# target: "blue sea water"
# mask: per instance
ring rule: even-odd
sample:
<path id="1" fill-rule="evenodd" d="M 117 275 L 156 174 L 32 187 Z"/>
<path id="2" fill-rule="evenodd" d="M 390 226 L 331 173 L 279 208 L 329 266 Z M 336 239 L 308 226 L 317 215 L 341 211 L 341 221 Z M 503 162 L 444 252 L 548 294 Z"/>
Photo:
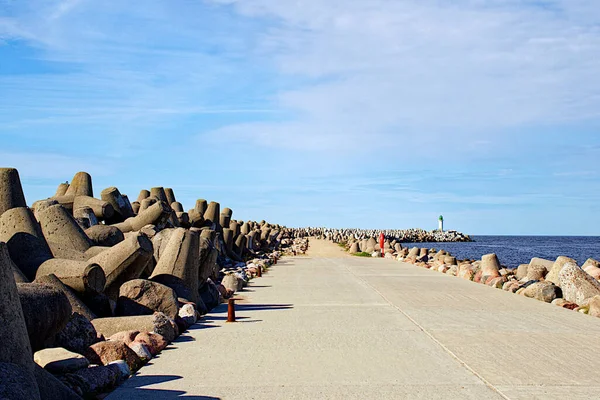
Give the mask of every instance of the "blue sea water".
<path id="1" fill-rule="evenodd" d="M 567 256 L 576 260 L 580 266 L 590 257 L 600 261 L 600 237 L 574 237 L 552 236 L 470 236 L 475 242 L 461 243 L 402 243 L 403 247 L 426 247 L 446 250 L 459 259 L 480 259 L 483 254 L 496 253 L 502 265 L 512 268 L 528 263 L 533 257 L 537 257 L 554 260 L 559 256 Z"/>

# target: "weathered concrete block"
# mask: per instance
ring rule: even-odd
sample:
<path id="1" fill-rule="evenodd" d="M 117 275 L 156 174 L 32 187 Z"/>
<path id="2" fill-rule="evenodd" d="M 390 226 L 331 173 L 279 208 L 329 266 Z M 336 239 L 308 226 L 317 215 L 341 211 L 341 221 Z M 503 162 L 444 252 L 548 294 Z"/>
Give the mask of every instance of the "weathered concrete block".
<path id="1" fill-rule="evenodd" d="M 14 262 L 29 280 L 33 280 L 40 265 L 52 257 L 50 249 L 42 233 L 40 226 L 29 209 L 25 207 L 18 207 L 5 211 L 0 217 L 0 241 L 7 243 L 11 258 Z"/>
<path id="2" fill-rule="evenodd" d="M 43 234 L 47 241 L 78 252 L 85 252 L 93 245 L 83 230 L 77 223 L 73 217 L 67 212 L 65 208 L 59 205 L 53 205 L 39 212 L 40 223 Z"/>
<path id="3" fill-rule="evenodd" d="M 19 175 L 17 170 L 13 168 L 0 168 L 0 215 L 10 209 L 18 207 L 27 207 L 21 184 Z"/>
<path id="4" fill-rule="evenodd" d="M 196 232 L 177 227 L 171 235 L 164 251 L 156 265 L 150 279 L 153 280 L 161 275 L 172 275 L 182 280 L 188 287 L 194 297 L 188 300 L 197 301 L 198 297 L 198 291 L 200 243 L 199 239 L 200 235 Z"/>
<path id="5" fill-rule="evenodd" d="M 53 274 L 63 283 L 79 294 L 89 293 L 101 293 L 104 289 L 107 281 L 105 273 L 99 264 L 87 261 L 77 261 L 53 258 L 43 263 L 39 268 L 35 278 Z"/>
<path id="6" fill-rule="evenodd" d="M 17 284 L 17 289 L 32 350 L 36 351 L 46 347 L 46 341 L 53 339 L 55 335 L 63 329 L 67 323 L 71 315 L 72 311 L 68 298 L 59 290 L 51 286 L 34 283 L 26 283 L 24 284 Z"/>
<path id="7" fill-rule="evenodd" d="M 32 372 L 33 366 L 31 359 L 32 350 L 28 337 L 27 328 L 19 297 L 17 286 L 13 278 L 13 274 L 7 247 L 5 243 L 0 243 L 0 296 L 2 296 L 2 301 L 0 301 L 0 340 L 0 363 L 6 363 L 17 364 L 24 367 Z"/>
<path id="8" fill-rule="evenodd" d="M 96 318 L 96 316 L 78 296 L 76 296 L 74 291 L 53 274 L 37 276 L 34 283 L 44 284 L 55 288 L 63 292 L 68 299 L 70 304 L 73 311 L 78 313 L 84 316 L 90 320 Z"/>
<path id="9" fill-rule="evenodd" d="M 124 235 L 122 231 L 117 228 L 109 225 L 95 225 L 85 230 L 85 233 L 95 246 L 100 246 L 111 247 L 116 245 L 124 240 Z"/>
<path id="10" fill-rule="evenodd" d="M 139 278 L 146 267 L 152 256 L 153 252 L 152 242 L 143 234 L 139 233 L 130 237 L 109 249 L 90 259 L 89 262 L 100 265 L 106 276 L 106 280 L 105 293 L 115 301 L 118 296 L 120 286 L 126 281 Z"/>

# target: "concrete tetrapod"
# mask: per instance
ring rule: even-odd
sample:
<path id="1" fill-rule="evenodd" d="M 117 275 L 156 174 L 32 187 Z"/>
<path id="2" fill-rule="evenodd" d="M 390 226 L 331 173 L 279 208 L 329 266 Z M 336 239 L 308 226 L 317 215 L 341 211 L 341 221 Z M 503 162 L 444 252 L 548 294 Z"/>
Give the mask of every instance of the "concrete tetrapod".
<path id="1" fill-rule="evenodd" d="M 24 366 L 33 372 L 32 351 L 28 337 L 24 316 L 19 297 L 17 287 L 12 275 L 12 271 L 7 247 L 5 243 L 0 242 L 0 295 L 3 299 L 0 303 L 0 340 L 0 362 L 12 363 Z"/>
<path id="2" fill-rule="evenodd" d="M 19 175 L 17 170 L 13 168 L 0 168 L 0 215 L 10 209 L 18 207 L 27 207 L 21 184 Z"/>
<path id="3" fill-rule="evenodd" d="M 43 284 L 54 287 L 58 289 L 63 292 L 68 299 L 71 305 L 72 311 L 81 314 L 89 320 L 96 318 L 96 316 L 79 297 L 76 296 L 74 291 L 53 274 L 48 275 L 44 275 L 36 278 L 35 283 Z"/>
<path id="4" fill-rule="evenodd" d="M 171 188 L 165 188 L 164 191 L 166 199 L 168 204 L 171 204 L 176 202 L 176 200 L 173 189 Z"/>
<path id="5" fill-rule="evenodd" d="M 65 327 L 72 313 L 72 309 L 69 301 L 66 295 L 57 288 L 47 285 L 35 283 L 26 283 L 22 284 L 17 284 L 17 288 L 31 347 L 34 352 L 46 347 L 46 341 L 50 340 Z"/>
<path id="6" fill-rule="evenodd" d="M 52 258 L 52 254 L 39 225 L 30 209 L 25 207 L 19 207 L 5 211 L 0 217 L 0 241 L 7 243 L 11 258 L 17 266 L 29 280 L 34 280 L 37 270 L 42 263 Z"/>
<path id="7" fill-rule="evenodd" d="M 220 211 L 220 204 L 216 202 L 210 202 L 208 205 L 203 217 L 205 221 L 206 226 L 208 226 L 212 229 L 217 231 L 221 230 L 219 225 Z"/>
<path id="8" fill-rule="evenodd" d="M 91 258 L 88 262 L 100 265 L 106 276 L 105 294 L 114 300 L 116 300 L 118 296 L 120 286 L 126 281 L 139 278 L 152 257 L 153 251 L 152 243 L 148 237 L 140 232 L 127 238 L 118 244 Z"/>
<path id="9" fill-rule="evenodd" d="M 151 224 L 162 228 L 171 215 L 171 210 L 165 203 L 158 201 L 142 211 L 141 209 L 138 215 L 123 222 L 113 225 L 125 233 L 133 231 L 138 231 L 147 225 Z"/>
<path id="10" fill-rule="evenodd" d="M 73 206 L 73 210 L 83 207 L 88 207 L 92 209 L 95 215 L 98 219 L 105 220 L 111 219 L 115 211 L 113 206 L 109 202 L 91 197 L 87 196 L 78 196 L 74 198 Z"/>
<path id="11" fill-rule="evenodd" d="M 60 205 L 53 205 L 39 212 L 40 223 L 42 232 L 54 254 L 54 248 L 53 244 L 57 244 L 62 248 L 67 248 L 74 251 L 85 252 L 93 245 L 83 230 L 65 208 Z"/>
<path id="12" fill-rule="evenodd" d="M 164 275 L 177 277 L 183 281 L 191 293 L 192 298 L 187 299 L 194 302 L 198 301 L 199 258 L 200 250 L 200 236 L 197 232 L 178 227 L 171 235 L 164 251 L 161 255 L 150 278 L 151 280 L 169 285 L 160 277 Z"/>
<path id="13" fill-rule="evenodd" d="M 54 274 L 63 283 L 79 294 L 94 294 L 103 292 L 106 284 L 106 276 L 101 266 L 96 263 L 89 261 L 78 261 L 53 258 L 43 263 L 36 272 L 36 279 L 43 276 Z"/>
<path id="14" fill-rule="evenodd" d="M 114 187 L 110 187 L 105 189 L 101 193 L 101 199 L 106 202 L 110 203 L 113 208 L 114 212 L 113 216 L 107 220 L 107 223 L 116 223 L 124 221 L 128 218 L 133 217 L 133 210 L 130 208 L 118 189 L 119 188 Z"/>

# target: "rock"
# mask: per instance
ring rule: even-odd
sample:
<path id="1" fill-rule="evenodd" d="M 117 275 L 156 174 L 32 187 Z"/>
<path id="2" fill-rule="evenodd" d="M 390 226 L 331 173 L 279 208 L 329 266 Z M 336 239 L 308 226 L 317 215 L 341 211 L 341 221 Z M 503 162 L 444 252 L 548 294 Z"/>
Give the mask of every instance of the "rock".
<path id="1" fill-rule="evenodd" d="M 118 372 L 119 378 L 118 376 L 118 381 L 123 381 L 127 379 L 132 373 L 131 370 L 126 362 L 122 360 L 117 360 L 109 363 L 107 366 L 111 367 L 115 367 Z"/>
<path id="2" fill-rule="evenodd" d="M 568 301 L 580 304 L 585 300 L 600 294 L 600 283 L 580 268 L 575 264 L 567 262 L 559 272 L 558 277 L 563 294 L 563 297 Z"/>
<path id="3" fill-rule="evenodd" d="M 135 279 L 127 282 L 122 285 L 119 291 L 119 296 L 117 303 L 116 314 L 120 316 L 143 315 L 150 315 L 156 312 L 161 312 L 171 318 L 175 318 L 178 314 L 178 305 L 177 296 L 174 290 L 169 287 L 156 282 L 142 279 Z"/>
<path id="4" fill-rule="evenodd" d="M 116 245 L 124 240 L 124 236 L 122 232 L 117 228 L 109 225 L 95 225 L 85 230 L 86 234 L 95 246 L 102 246 L 111 247 Z"/>
<path id="5" fill-rule="evenodd" d="M 124 331 L 116 333 L 108 338 L 108 340 L 116 341 L 120 341 L 124 342 L 128 346 L 134 341 L 136 337 L 140 332 L 136 330 L 132 330 L 130 331 Z"/>
<path id="6" fill-rule="evenodd" d="M 154 333 L 148 332 L 140 332 L 135 338 L 134 342 L 131 343 L 132 345 L 137 343 L 142 344 L 147 348 L 152 356 L 154 356 L 161 352 L 163 349 L 167 347 L 168 343 L 166 339 L 162 335 Z"/>
<path id="7" fill-rule="evenodd" d="M 190 304 L 186 304 L 181 307 L 181 308 L 178 313 L 179 317 L 183 319 L 187 325 L 188 327 L 196 323 L 197 320 L 196 315 L 196 310 L 194 306 Z"/>
<path id="8" fill-rule="evenodd" d="M 550 303 L 557 298 L 561 296 L 561 291 L 557 286 L 550 282 L 537 282 L 527 287 L 521 294 L 527 297 Z"/>
<path id="9" fill-rule="evenodd" d="M 574 259 L 562 256 L 559 256 L 554 263 L 550 270 L 545 277 L 545 280 L 553 283 L 558 286 L 560 286 L 559 278 L 558 277 L 559 273 L 562 269 L 566 263 L 571 263 L 577 266 L 577 262 Z"/>
<path id="10" fill-rule="evenodd" d="M 34 361 L 41 367 L 54 374 L 60 374 L 77 371 L 79 369 L 89 367 L 89 361 L 83 356 L 60 347 L 57 348 L 49 348 L 38 351 L 34 353 Z"/>
<path id="11" fill-rule="evenodd" d="M 169 342 L 173 341 L 179 334 L 175 322 L 164 314 L 157 312 L 152 315 L 104 318 L 98 318 L 92 321 L 92 323 L 98 332 L 102 334 L 107 338 L 118 332 L 132 330 L 138 330 L 141 332 L 154 332 L 160 334 Z"/>
<path id="12" fill-rule="evenodd" d="M 146 345 L 142 343 L 138 342 L 134 342 L 129 345 L 129 346 L 138 356 L 142 362 L 146 362 L 152 359 L 152 355 L 150 351 Z"/>
<path id="13" fill-rule="evenodd" d="M 77 313 L 73 313 L 69 321 L 63 330 L 58 333 L 55 339 L 54 344 L 76 353 L 82 353 L 90 346 L 98 341 L 98 335 L 92 323 L 85 317 Z"/>
<path id="14" fill-rule="evenodd" d="M 103 341 L 95 344 L 89 347 L 84 354 L 87 359 L 93 364 L 106 365 L 113 361 L 122 360 L 126 362 L 130 369 L 130 370 L 135 371 L 141 367 L 142 362 L 135 352 L 129 348 L 126 344 L 120 341 Z"/>
<path id="15" fill-rule="evenodd" d="M 96 366 L 80 370 L 74 373 L 64 375 L 61 379 L 67 386 L 82 394 L 87 398 L 93 398 L 98 394 L 109 391 L 119 383 L 121 375 L 120 367 L 113 365 L 107 366 Z"/>
<path id="16" fill-rule="evenodd" d="M 588 304 L 589 308 L 588 314 L 595 317 L 600 317 L 600 295 L 596 295 L 594 296 L 588 300 Z"/>
<path id="17" fill-rule="evenodd" d="M 486 277 L 490 276 L 492 277 L 496 277 L 500 276 L 499 270 L 501 267 L 496 254 L 487 254 L 482 257 L 481 268 L 482 277 Z"/>
<path id="18" fill-rule="evenodd" d="M 72 312 L 71 306 L 68 299 L 63 292 L 51 286 L 33 283 L 17 284 L 17 287 L 20 301 L 32 350 L 36 351 L 46 347 L 46 342 L 54 339 L 55 335 L 64 329 L 71 316 Z"/>
<path id="19" fill-rule="evenodd" d="M 231 291 L 235 293 L 238 289 L 240 286 L 239 278 L 234 274 L 230 273 L 232 274 L 229 274 L 225 275 L 221 283 L 226 289 Z"/>
<path id="20" fill-rule="evenodd" d="M 350 246 L 349 253 L 353 253 L 352 254 L 360 252 L 359 245 L 357 242 L 355 242 Z"/>
<path id="21" fill-rule="evenodd" d="M 34 374 L 40 393 L 40 400 L 81 400 L 81 396 L 76 393 L 49 372 L 37 365 L 35 367 Z"/>
<path id="22" fill-rule="evenodd" d="M 491 277 L 484 283 L 487 285 L 495 288 L 502 289 L 503 286 L 507 279 L 506 277 L 501 276 L 499 277 Z"/>

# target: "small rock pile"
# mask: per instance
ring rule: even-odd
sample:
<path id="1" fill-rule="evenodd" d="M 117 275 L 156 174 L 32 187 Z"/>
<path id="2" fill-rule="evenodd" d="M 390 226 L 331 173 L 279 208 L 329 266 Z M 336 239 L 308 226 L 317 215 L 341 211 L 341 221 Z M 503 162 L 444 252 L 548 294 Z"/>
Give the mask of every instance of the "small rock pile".
<path id="1" fill-rule="evenodd" d="M 232 220 L 232 210 L 201 198 L 187 213 L 176 199 L 172 189 L 159 187 L 141 191 L 136 201 L 132 202 L 114 186 L 103 190 L 98 198 L 94 197 L 91 176 L 84 172 L 77 173 L 71 182 L 60 184 L 55 195 L 27 206 L 17 169 L 0 168 L 0 294 L 3 299 L 0 308 L 0 399 L 70 399 L 91 398 L 112 389 L 157 354 L 200 317 L 243 286 L 260 271 L 264 271 L 282 256 L 278 249 L 284 237 L 285 227 L 264 222 Z"/>
<path id="2" fill-rule="evenodd" d="M 600 318 L 600 262 L 590 258 L 580 267 L 572 258 L 561 256 L 554 261 L 540 258 L 532 258 L 529 264 L 523 264 L 513 270 L 501 265 L 496 254 L 485 254 L 481 260 L 458 260 L 449 253 L 443 250 L 414 247 L 407 249 L 398 242 L 386 240 L 383 255 L 387 258 L 409 263 L 446 274 L 507 291 Z M 374 247 L 371 257 L 381 257 L 382 252 L 375 240 L 371 237 L 365 245 L 355 240 L 344 244 L 349 253 L 357 253 L 360 249 Z"/>
<path id="3" fill-rule="evenodd" d="M 280 250 L 282 251 L 283 255 L 290 256 L 305 255 L 308 249 L 309 241 L 307 237 L 296 237 L 294 238 L 284 238 L 281 243 Z"/>
<path id="4" fill-rule="evenodd" d="M 380 233 L 384 233 L 386 240 L 401 243 L 440 242 L 469 242 L 473 240 L 467 235 L 453 230 L 443 231 L 436 230 L 428 231 L 421 229 L 389 230 L 342 229 L 320 228 L 312 228 L 299 228 L 295 229 L 295 235 L 298 237 L 310 236 L 322 239 L 330 240 L 336 243 L 344 243 L 357 241 L 359 244 L 372 239 L 378 242 Z M 370 252 L 366 247 L 360 251 Z"/>

